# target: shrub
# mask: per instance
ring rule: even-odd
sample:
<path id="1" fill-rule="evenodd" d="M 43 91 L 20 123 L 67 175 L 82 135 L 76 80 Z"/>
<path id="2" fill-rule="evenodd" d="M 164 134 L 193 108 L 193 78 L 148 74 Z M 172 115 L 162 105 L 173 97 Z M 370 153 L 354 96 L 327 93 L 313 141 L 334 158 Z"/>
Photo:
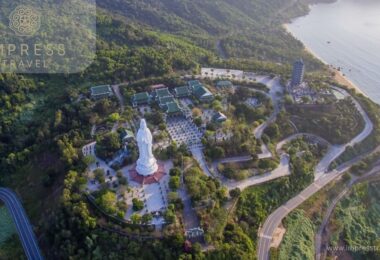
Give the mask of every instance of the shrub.
<path id="1" fill-rule="evenodd" d="M 133 205 L 133 210 L 135 211 L 139 211 L 143 209 L 144 207 L 144 202 L 140 200 L 139 200 L 136 198 L 135 197 L 132 201 Z"/>

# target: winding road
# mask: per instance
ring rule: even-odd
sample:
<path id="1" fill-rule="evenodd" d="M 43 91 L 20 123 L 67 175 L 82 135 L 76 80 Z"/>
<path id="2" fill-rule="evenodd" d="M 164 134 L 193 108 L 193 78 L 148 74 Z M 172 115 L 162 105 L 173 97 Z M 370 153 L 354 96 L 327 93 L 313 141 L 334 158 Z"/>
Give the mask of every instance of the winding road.
<path id="1" fill-rule="evenodd" d="M 365 123 L 365 126 L 361 133 L 359 134 L 349 142 L 343 145 L 338 145 L 332 146 L 325 157 L 319 163 L 316 168 L 315 175 L 315 179 L 317 179 L 327 172 L 328 168 L 332 162 L 340 156 L 349 146 L 353 146 L 358 143 L 362 142 L 366 137 L 368 137 L 373 130 L 373 124 L 367 114 L 361 106 L 358 101 L 353 98 L 346 90 L 335 87 L 331 87 L 335 90 L 341 93 L 343 96 L 351 98 L 355 106 L 363 118 Z"/>
<path id="2" fill-rule="evenodd" d="M 289 165 L 290 161 L 289 155 L 284 153 L 280 155 L 280 163 L 278 167 L 272 171 L 256 176 L 251 177 L 240 181 L 232 180 L 225 177 L 218 173 L 218 177 L 227 188 L 229 191 L 238 188 L 242 190 L 248 187 L 261 184 L 283 177 L 290 175 L 290 169 Z M 264 84 L 269 88 L 269 93 L 263 92 L 259 90 L 255 90 L 255 91 L 261 92 L 271 98 L 274 108 L 274 110 L 270 117 L 262 124 L 254 129 L 254 134 L 256 139 L 261 139 L 264 132 L 267 127 L 276 120 L 278 114 L 281 110 L 281 102 L 284 90 L 280 82 L 280 78 L 278 77 L 271 78 L 267 76 L 255 76 L 256 82 Z M 217 173 L 217 167 L 219 163 L 227 163 L 242 162 L 251 160 L 252 156 L 240 156 L 236 157 L 225 158 L 214 162 L 213 161 L 212 170 Z M 273 155 L 267 146 L 268 145 L 262 144 L 261 149 L 262 149 L 262 153 L 258 155 L 258 159 L 272 158 Z M 286 139 L 281 143 L 284 144 L 291 140 Z M 208 168 L 203 170 L 207 173 L 211 171 Z"/>
<path id="3" fill-rule="evenodd" d="M 377 165 L 371 170 L 364 175 L 360 177 L 353 176 L 352 179 L 348 185 L 341 192 L 338 196 L 334 198 L 334 199 L 329 206 L 326 212 L 321 225 L 315 237 L 315 258 L 316 260 L 320 260 L 322 256 L 324 256 L 325 251 L 324 253 L 325 247 L 324 249 L 322 238 L 328 224 L 330 220 L 331 216 L 335 209 L 338 203 L 349 193 L 353 186 L 360 182 L 368 180 L 368 178 L 380 173 L 380 167 L 377 162 Z"/>
<path id="4" fill-rule="evenodd" d="M 369 154 L 359 156 L 350 161 L 327 173 L 326 172 L 330 164 L 344 152 L 347 147 L 352 146 L 363 141 L 367 137 L 369 136 L 373 129 L 373 124 L 364 110 L 358 102 L 346 91 L 340 88 L 332 87 L 346 96 L 351 97 L 354 103 L 365 122 L 365 126 L 361 133 L 354 137 L 351 141 L 344 145 L 331 147 L 328 152 L 317 166 L 315 170 L 315 179 L 313 183 L 306 188 L 299 194 L 281 206 L 268 217 L 259 232 L 258 250 L 257 251 L 259 260 L 269 260 L 269 252 L 273 235 L 276 229 L 287 215 L 309 198 L 328 184 L 342 175 L 356 163 L 360 161 Z"/>
<path id="5" fill-rule="evenodd" d="M 38 246 L 37 240 L 33 231 L 32 227 L 26 214 L 16 194 L 12 190 L 5 188 L 0 188 L 0 198 L 5 204 L 11 215 L 16 227 L 18 234 L 26 255 L 29 260 L 38 260 L 43 259 L 42 255 Z"/>

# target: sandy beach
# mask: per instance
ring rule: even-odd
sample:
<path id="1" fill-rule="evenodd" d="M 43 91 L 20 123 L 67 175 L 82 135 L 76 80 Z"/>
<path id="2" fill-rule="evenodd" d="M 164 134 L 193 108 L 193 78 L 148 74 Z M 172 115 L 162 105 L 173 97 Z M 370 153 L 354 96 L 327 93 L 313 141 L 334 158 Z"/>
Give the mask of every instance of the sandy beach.
<path id="1" fill-rule="evenodd" d="M 334 73 L 334 80 L 338 83 L 342 85 L 344 85 L 351 89 L 353 89 L 358 93 L 363 94 L 363 95 L 368 97 L 366 93 L 365 93 L 356 85 L 346 77 L 344 76 L 342 72 L 338 71 L 337 69 L 330 66 L 329 65 L 331 73 Z"/>
<path id="2" fill-rule="evenodd" d="M 329 69 L 334 76 L 333 79 L 339 84 L 344 85 L 351 89 L 354 89 L 356 92 L 368 97 L 360 88 L 345 76 L 344 76 L 342 72 L 332 66 L 326 62 L 314 52 L 309 48 L 306 45 L 304 50 L 319 60 L 324 64 L 329 67 Z M 295 38 L 299 40 L 289 29 L 287 25 L 288 24 L 283 24 L 283 28 Z"/>

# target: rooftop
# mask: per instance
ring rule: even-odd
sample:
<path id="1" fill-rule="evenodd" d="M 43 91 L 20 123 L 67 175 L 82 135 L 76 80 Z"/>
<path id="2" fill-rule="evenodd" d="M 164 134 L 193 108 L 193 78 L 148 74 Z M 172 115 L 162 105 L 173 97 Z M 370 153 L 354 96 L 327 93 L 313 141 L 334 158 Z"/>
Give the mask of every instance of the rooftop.
<path id="1" fill-rule="evenodd" d="M 178 113 L 182 111 L 177 102 L 171 102 L 166 104 L 167 108 L 166 112 L 169 114 Z"/>
<path id="2" fill-rule="evenodd" d="M 167 87 L 163 84 L 156 84 L 158 85 L 153 85 L 149 87 L 153 90 L 154 90 L 162 88 L 166 88 Z"/>
<path id="3" fill-rule="evenodd" d="M 193 88 L 193 92 L 196 97 L 199 98 L 210 96 L 214 96 L 213 95 L 207 88 L 202 85 L 195 85 Z"/>
<path id="4" fill-rule="evenodd" d="M 161 106 L 163 105 L 167 105 L 165 104 L 170 103 L 175 102 L 174 98 L 171 96 L 164 96 L 166 97 L 159 98 L 159 102 Z"/>
<path id="5" fill-rule="evenodd" d="M 201 85 L 200 81 L 198 80 L 190 80 L 192 81 L 188 81 L 188 85 L 191 87 L 194 87 L 196 85 Z"/>
<path id="6" fill-rule="evenodd" d="M 148 92 L 139 92 L 141 93 L 137 93 L 133 96 L 133 100 L 136 101 L 142 101 L 149 100 L 149 96 Z"/>
<path id="7" fill-rule="evenodd" d="M 169 88 L 159 88 L 161 89 L 156 89 L 155 91 L 157 98 L 169 97 L 172 96 L 168 89 Z"/>
<path id="8" fill-rule="evenodd" d="M 120 134 L 120 136 L 123 140 L 124 139 L 134 138 L 135 136 L 133 132 L 131 130 L 123 129 Z"/>
<path id="9" fill-rule="evenodd" d="M 187 95 L 186 96 L 191 94 L 191 93 L 190 89 L 186 86 L 183 86 L 175 88 L 175 90 L 174 90 L 176 95 L 179 96 L 183 96 Z"/>
<path id="10" fill-rule="evenodd" d="M 112 89 L 111 89 L 110 85 L 101 85 L 99 86 L 91 87 L 91 93 L 92 95 L 96 95 L 111 94 L 112 93 Z"/>
<path id="11" fill-rule="evenodd" d="M 217 122 L 223 122 L 227 120 L 227 116 L 220 112 L 216 112 L 218 113 L 215 113 L 212 119 Z"/>

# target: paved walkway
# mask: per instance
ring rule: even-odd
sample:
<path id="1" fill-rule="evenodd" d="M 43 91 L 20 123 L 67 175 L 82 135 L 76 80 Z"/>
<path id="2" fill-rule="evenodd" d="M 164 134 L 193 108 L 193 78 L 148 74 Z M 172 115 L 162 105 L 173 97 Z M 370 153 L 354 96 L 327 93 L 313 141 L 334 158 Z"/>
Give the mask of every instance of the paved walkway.
<path id="1" fill-rule="evenodd" d="M 196 213 L 192 206 L 192 204 L 190 196 L 189 195 L 183 184 L 183 187 L 177 191 L 179 195 L 182 200 L 184 206 L 182 214 L 183 216 L 184 226 L 186 230 L 196 228 L 200 226 L 200 222 Z"/>

